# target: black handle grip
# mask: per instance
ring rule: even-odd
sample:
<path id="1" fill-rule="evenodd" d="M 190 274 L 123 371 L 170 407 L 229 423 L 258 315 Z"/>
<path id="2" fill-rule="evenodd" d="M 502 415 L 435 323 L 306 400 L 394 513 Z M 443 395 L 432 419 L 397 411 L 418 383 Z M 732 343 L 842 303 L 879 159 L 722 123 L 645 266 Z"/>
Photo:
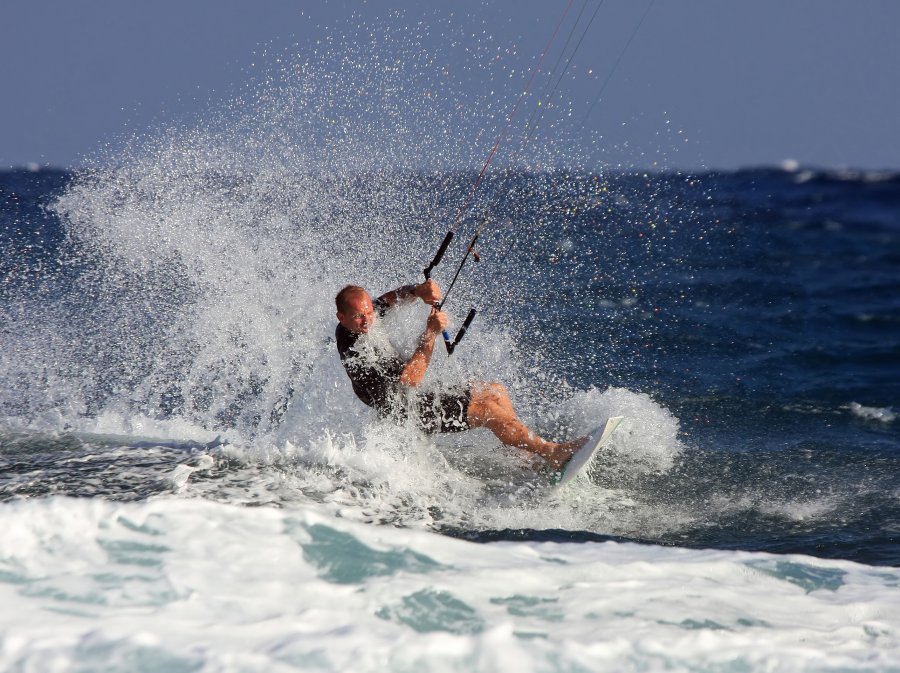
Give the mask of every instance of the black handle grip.
<path id="1" fill-rule="evenodd" d="M 454 236 L 454 232 L 450 229 L 447 233 L 435 255 L 430 264 L 423 270 L 424 276 L 426 280 L 430 279 L 432 269 L 439 264 L 448 247 Z"/>
<path id="2" fill-rule="evenodd" d="M 442 334 L 448 355 L 452 354 L 455 344 L 451 342 L 448 332 L 445 329 Z"/>
<path id="3" fill-rule="evenodd" d="M 453 353 L 457 344 L 461 341 L 476 315 L 477 311 L 475 308 L 472 308 L 464 321 L 453 342 L 451 343 L 445 338 L 445 344 L 449 355 Z"/>

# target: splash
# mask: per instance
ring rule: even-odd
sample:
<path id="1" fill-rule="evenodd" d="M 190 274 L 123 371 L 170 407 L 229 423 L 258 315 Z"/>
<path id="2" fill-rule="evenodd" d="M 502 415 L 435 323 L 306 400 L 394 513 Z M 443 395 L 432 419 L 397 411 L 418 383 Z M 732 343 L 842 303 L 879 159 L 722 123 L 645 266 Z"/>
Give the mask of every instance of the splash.
<path id="1" fill-rule="evenodd" d="M 121 154 L 102 156 L 76 177 L 51 208 L 67 232 L 54 273 L 31 298 L 22 298 L 29 310 L 8 332 L 17 358 L 3 356 L 3 370 L 14 383 L 2 405 L 7 424 L 53 432 L 124 433 L 206 441 L 221 434 L 229 444 L 213 465 L 204 459 L 178 468 L 166 482 L 176 491 L 237 502 L 315 502 L 357 519 L 409 524 L 439 520 L 480 526 L 521 525 L 602 528 L 591 509 L 561 501 L 542 506 L 531 468 L 518 452 L 499 447 L 486 432 L 432 442 L 407 429 L 379 425 L 353 395 L 333 347 L 334 293 L 346 283 L 360 283 L 376 294 L 417 279 L 468 190 L 503 119 L 503 97 L 472 99 L 471 90 L 519 92 L 514 84 L 523 77 L 522 58 L 481 36 L 473 43 L 445 25 L 438 46 L 422 47 L 432 30 L 358 26 L 287 57 L 202 121 L 134 139 Z M 620 266 L 620 282 L 636 287 L 647 258 L 613 243 L 585 249 L 565 220 L 575 212 L 591 218 L 615 205 L 623 227 L 643 219 L 649 208 L 628 183 L 612 189 L 605 179 L 579 171 L 581 153 L 557 127 L 553 143 L 534 142 L 490 177 L 461 228 L 491 212 L 492 264 L 461 281 L 449 311 L 456 323 L 472 303 L 487 309 L 453 359 L 435 358 L 429 380 L 503 380 L 523 418 L 543 434 L 559 439 L 585 433 L 603 416 L 625 413 L 629 418 L 608 459 L 613 474 L 643 474 L 669 470 L 680 450 L 677 419 L 649 398 L 623 389 L 579 391 L 556 374 L 542 347 L 558 334 L 562 313 L 547 305 L 574 270 L 596 282 L 595 266 Z M 423 324 L 423 306 L 398 311 L 388 327 L 399 350 L 410 348 Z M 545 324 L 535 324 L 526 307 L 540 303 Z M 468 54 L 459 73 L 447 66 L 462 50 Z M 600 498 L 586 484 L 577 498 Z M 610 358 L 601 348 L 590 357 Z"/>

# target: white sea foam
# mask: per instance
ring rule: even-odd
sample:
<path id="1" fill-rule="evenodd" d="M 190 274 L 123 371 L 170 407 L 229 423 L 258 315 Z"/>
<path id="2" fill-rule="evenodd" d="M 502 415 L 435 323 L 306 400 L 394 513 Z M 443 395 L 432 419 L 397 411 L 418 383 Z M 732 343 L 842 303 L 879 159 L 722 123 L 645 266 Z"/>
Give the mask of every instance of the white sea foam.
<path id="1" fill-rule="evenodd" d="M 800 162 L 795 159 L 783 159 L 779 165 L 782 171 L 794 173 L 798 171 L 800 167 Z"/>
<path id="2" fill-rule="evenodd" d="M 884 423 L 893 423 L 897 418 L 897 414 L 892 408 L 886 407 L 877 407 L 865 406 L 855 402 L 851 402 L 848 407 L 852 414 L 865 420 L 872 421 L 876 421 Z"/>
<path id="3" fill-rule="evenodd" d="M 87 444 L 110 447 L 169 447 L 186 451 L 180 459 L 175 454 L 164 480 L 180 493 L 234 503 L 316 505 L 347 518 L 409 526 L 450 526 L 474 530 L 514 528 L 585 530 L 603 534 L 643 535 L 681 525 L 692 517 L 633 502 L 634 491 L 623 487 L 649 474 L 666 473 L 681 453 L 677 419 L 646 395 L 618 389 L 571 391 L 559 403 L 525 419 L 537 428 L 570 436 L 586 435 L 601 420 L 617 414 L 627 417 L 606 449 L 596 458 L 594 468 L 559 494 L 550 494 L 546 480 L 533 470 L 540 465 L 525 452 L 502 446 L 485 430 L 428 438 L 413 428 L 379 421 L 346 390 L 342 417 L 334 418 L 316 399 L 291 407 L 279 431 L 248 439 L 228 432 L 218 440 L 225 444 L 190 457 L 214 437 L 180 418 L 166 421 L 107 413 L 81 421 L 74 436 Z M 350 388 L 342 371 L 334 371 L 335 382 Z M 206 478 L 215 459 L 214 478 Z"/>
<path id="4" fill-rule="evenodd" d="M 203 501 L 166 498 L 140 504 L 117 505 L 102 501 L 57 499 L 3 504 L 0 514 L 0 670 L 212 671 L 351 670 L 357 671 L 656 670 L 888 671 L 900 655 L 900 572 L 797 556 L 675 549 L 630 544 L 470 543 L 415 530 L 361 525 L 308 508 L 242 508 Z"/>
<path id="5" fill-rule="evenodd" d="M 596 426 L 598 421 L 613 416 L 623 416 L 624 420 L 608 443 L 613 459 L 619 467 L 627 465 L 630 470 L 638 472 L 664 472 L 670 469 L 683 447 L 678 438 L 679 423 L 673 414 L 657 403 L 647 394 L 637 393 L 621 388 L 611 388 L 601 392 L 594 389 L 575 395 L 572 401 L 567 403 L 578 422 L 579 430 L 586 431 Z"/>

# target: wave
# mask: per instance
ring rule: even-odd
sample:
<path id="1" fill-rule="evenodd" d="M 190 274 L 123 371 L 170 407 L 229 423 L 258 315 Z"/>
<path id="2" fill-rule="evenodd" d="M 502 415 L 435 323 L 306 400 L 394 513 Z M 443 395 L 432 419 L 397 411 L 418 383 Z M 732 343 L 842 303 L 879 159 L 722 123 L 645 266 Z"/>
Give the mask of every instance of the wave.
<path id="1" fill-rule="evenodd" d="M 0 505 L 0 619 L 8 646 L 0 650 L 0 668 L 39 669 L 65 661 L 112 670 L 270 670 L 315 666 L 316 670 L 545 670 L 549 667 L 692 670 L 698 666 L 800 671 L 839 668 L 850 671 L 887 670 L 900 653 L 894 625 L 900 621 L 900 572 L 841 561 L 723 551 L 695 551 L 610 542 L 589 545 L 540 543 L 478 545 L 417 530 L 365 526 L 307 508 L 243 508 L 194 499 L 164 498 L 144 503 L 115 504 L 98 500 L 53 499 Z"/>

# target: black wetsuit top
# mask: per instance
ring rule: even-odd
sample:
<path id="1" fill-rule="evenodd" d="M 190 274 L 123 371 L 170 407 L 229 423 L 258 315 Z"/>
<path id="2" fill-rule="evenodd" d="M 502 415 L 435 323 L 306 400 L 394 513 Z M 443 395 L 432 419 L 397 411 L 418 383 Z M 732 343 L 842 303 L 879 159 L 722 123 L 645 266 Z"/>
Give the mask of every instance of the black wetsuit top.
<path id="1" fill-rule="evenodd" d="M 361 353 L 355 346 L 362 335 L 351 332 L 339 323 L 335 331 L 337 346 L 342 363 L 350 379 L 354 392 L 360 400 L 383 417 L 406 418 L 410 407 L 399 401 L 400 379 L 405 364 L 394 350 L 380 350 L 373 343 L 371 352 Z M 425 432 L 456 432 L 468 429 L 467 416 L 470 394 L 468 389 L 454 394 L 448 391 L 442 394 L 418 391 L 414 392 L 413 415 Z M 378 316 L 383 316 L 390 306 L 380 297 L 372 303 Z"/>
<path id="2" fill-rule="evenodd" d="M 335 335 L 338 351 L 343 365 L 351 381 L 354 392 L 363 403 L 375 409 L 383 416 L 389 415 L 395 405 L 394 399 L 399 386 L 404 363 L 394 352 L 376 352 L 365 358 L 354 348 L 361 335 L 351 332 L 339 323 L 336 328 Z M 373 307 L 379 316 L 383 316 L 389 307 L 381 298 L 373 301 Z"/>

